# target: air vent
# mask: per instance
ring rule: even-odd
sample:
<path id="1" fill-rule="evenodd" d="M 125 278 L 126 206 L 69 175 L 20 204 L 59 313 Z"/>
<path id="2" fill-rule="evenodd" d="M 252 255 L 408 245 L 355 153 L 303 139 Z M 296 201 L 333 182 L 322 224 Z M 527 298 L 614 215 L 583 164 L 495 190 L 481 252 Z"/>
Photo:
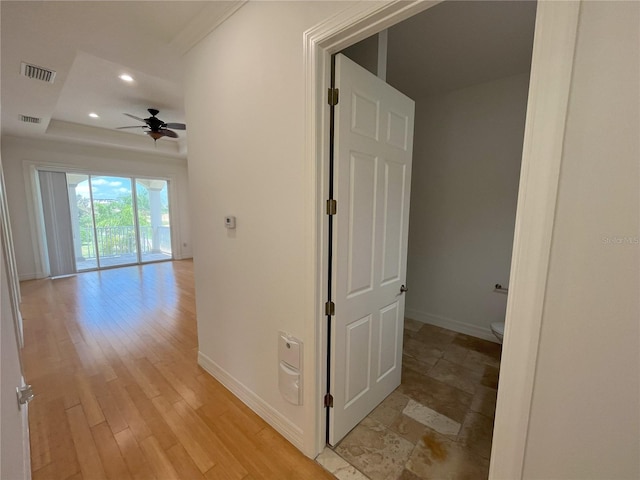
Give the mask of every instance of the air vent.
<path id="1" fill-rule="evenodd" d="M 20 115 L 20 121 L 27 123 L 30 123 L 37 124 L 41 123 L 41 119 L 37 117 L 28 116 L 22 115 Z"/>
<path id="2" fill-rule="evenodd" d="M 54 83 L 56 72 L 52 70 L 42 67 L 22 62 L 21 65 L 21 75 L 34 79 L 44 81 L 50 83 Z"/>

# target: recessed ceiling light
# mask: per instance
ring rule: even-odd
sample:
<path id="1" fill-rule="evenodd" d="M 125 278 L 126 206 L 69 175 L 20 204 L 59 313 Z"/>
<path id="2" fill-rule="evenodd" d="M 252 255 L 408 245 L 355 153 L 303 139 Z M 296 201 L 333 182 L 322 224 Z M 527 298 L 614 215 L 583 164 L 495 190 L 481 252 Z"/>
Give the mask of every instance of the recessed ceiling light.
<path id="1" fill-rule="evenodd" d="M 126 82 L 133 82 L 133 77 L 127 74 L 123 74 L 119 76 L 120 79 Z"/>
<path id="2" fill-rule="evenodd" d="M 92 118 L 99 118 L 99 115 L 93 112 L 92 112 L 88 114 L 90 115 L 89 116 Z"/>

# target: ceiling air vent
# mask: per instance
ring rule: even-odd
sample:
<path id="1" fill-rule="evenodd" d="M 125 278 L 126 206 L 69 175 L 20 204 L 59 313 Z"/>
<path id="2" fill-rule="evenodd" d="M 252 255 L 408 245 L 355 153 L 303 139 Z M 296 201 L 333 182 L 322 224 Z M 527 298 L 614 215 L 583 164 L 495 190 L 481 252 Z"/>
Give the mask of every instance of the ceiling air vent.
<path id="1" fill-rule="evenodd" d="M 39 124 L 41 121 L 41 119 L 37 117 L 28 116 L 22 115 L 20 115 L 20 121 L 27 123 Z"/>
<path id="2" fill-rule="evenodd" d="M 23 62 L 21 64 L 21 75 L 34 79 L 44 81 L 49 83 L 53 83 L 56 75 L 55 71 L 31 64 Z"/>

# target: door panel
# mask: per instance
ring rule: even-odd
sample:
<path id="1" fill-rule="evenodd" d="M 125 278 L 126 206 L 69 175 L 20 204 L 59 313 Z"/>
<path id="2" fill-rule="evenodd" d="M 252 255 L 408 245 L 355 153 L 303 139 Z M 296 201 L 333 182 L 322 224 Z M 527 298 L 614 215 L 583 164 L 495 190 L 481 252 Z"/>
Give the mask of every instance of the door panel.
<path id="1" fill-rule="evenodd" d="M 384 192 L 385 196 L 384 213 L 383 251 L 382 278 L 383 285 L 398 280 L 402 271 L 402 263 L 403 215 L 405 190 L 406 168 L 405 164 L 389 161 L 385 161 L 385 183 Z"/>
<path id="2" fill-rule="evenodd" d="M 369 315 L 348 325 L 346 329 L 347 341 L 346 357 L 347 371 L 347 378 L 345 396 L 345 405 L 348 406 L 369 390 L 369 383 L 370 377 L 369 372 L 371 352 L 372 320 L 372 316 Z"/>
<path id="3" fill-rule="evenodd" d="M 413 132 L 414 102 L 342 55 L 336 55 L 336 84 L 341 96 L 334 115 L 334 194 L 338 207 L 334 222 L 334 243 L 332 288 L 336 310 L 332 328 L 330 381 L 334 400 L 329 412 L 329 443 L 336 443 L 400 384 L 401 373 L 402 333 L 404 321 L 404 296 L 399 291 L 406 278 L 406 263 Z"/>
<path id="4" fill-rule="evenodd" d="M 354 220 L 350 221 L 348 261 L 348 296 L 352 297 L 358 294 L 371 290 L 373 286 L 374 248 L 374 239 L 373 234 L 375 226 L 375 219 L 377 158 L 355 152 L 351 152 L 350 164 L 349 189 L 350 193 L 349 204 L 349 217 Z"/>
<path id="5" fill-rule="evenodd" d="M 384 376 L 394 371 L 398 367 L 397 363 L 398 353 L 398 335 L 400 319 L 399 314 L 399 306 L 398 301 L 380 310 L 380 320 L 381 318 L 379 341 L 378 372 L 377 381 L 381 381 Z"/>

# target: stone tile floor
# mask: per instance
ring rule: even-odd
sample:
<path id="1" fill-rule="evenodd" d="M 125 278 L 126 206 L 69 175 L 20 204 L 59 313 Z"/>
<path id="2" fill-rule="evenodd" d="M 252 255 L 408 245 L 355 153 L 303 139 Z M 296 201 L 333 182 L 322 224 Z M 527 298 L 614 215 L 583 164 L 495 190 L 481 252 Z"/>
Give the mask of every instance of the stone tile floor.
<path id="1" fill-rule="evenodd" d="M 341 480 L 366 480 L 467 479 L 480 480 L 488 476 L 501 348 L 498 344 L 441 328 L 406 319 L 405 324 L 402 384 L 375 409 L 332 450 L 326 449 L 317 460 Z"/>

